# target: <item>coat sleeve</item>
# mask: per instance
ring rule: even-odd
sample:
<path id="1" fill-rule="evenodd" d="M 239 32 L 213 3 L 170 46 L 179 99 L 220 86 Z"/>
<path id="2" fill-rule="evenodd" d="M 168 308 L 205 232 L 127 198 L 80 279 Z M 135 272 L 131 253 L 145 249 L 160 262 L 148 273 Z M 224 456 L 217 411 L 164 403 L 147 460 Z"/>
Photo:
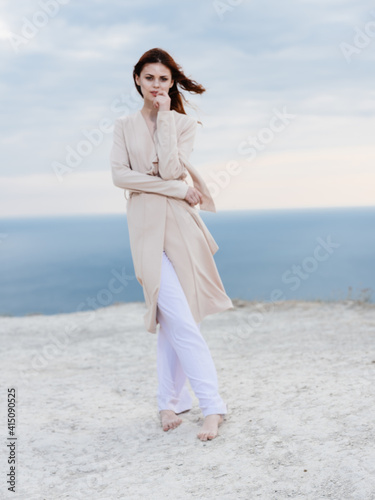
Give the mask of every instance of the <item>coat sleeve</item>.
<path id="1" fill-rule="evenodd" d="M 113 184 L 120 188 L 127 189 L 138 192 L 145 192 L 161 194 L 162 195 L 184 199 L 188 190 L 189 186 L 186 182 L 179 180 L 165 180 L 157 176 L 151 176 L 131 169 L 128 152 L 126 145 L 121 119 L 117 118 L 114 123 L 113 142 L 110 154 L 110 160 Z"/>
<path id="2" fill-rule="evenodd" d="M 155 145 L 158 158 L 158 169 L 160 177 L 165 180 L 177 179 L 186 176 L 184 166 L 184 164 L 180 161 L 181 157 L 188 159 L 193 149 L 194 142 L 196 131 L 197 123 L 195 119 L 188 120 L 182 132 L 178 135 L 176 128 L 174 115 L 172 110 L 158 111 L 157 120 L 157 124 L 155 136 Z"/>

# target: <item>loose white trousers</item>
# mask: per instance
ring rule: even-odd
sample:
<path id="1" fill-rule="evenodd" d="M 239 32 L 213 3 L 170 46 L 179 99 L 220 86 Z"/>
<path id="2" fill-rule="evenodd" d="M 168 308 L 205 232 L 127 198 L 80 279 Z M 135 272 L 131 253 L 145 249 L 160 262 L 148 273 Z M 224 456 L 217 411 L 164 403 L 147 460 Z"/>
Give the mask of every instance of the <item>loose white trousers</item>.
<path id="1" fill-rule="evenodd" d="M 200 323 L 196 323 L 172 263 L 163 249 L 160 286 L 158 298 L 157 317 L 160 325 L 157 341 L 157 361 L 158 383 L 157 401 L 159 410 L 172 409 L 176 414 L 192 408 L 192 400 L 187 384 L 187 379 L 199 401 L 199 405 L 204 416 L 211 414 L 227 414 L 227 407 L 219 394 L 217 372 L 207 344 L 200 331 Z"/>

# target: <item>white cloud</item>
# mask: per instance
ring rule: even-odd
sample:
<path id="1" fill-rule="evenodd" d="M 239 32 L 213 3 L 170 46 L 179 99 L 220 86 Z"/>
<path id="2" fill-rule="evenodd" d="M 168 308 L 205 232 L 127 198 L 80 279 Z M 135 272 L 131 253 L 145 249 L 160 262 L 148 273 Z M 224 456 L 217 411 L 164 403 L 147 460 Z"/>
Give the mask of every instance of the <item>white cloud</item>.
<path id="1" fill-rule="evenodd" d="M 196 164 L 210 188 L 218 210 L 314 207 L 355 206 L 370 206 L 375 204 L 375 151 L 371 148 L 336 148 L 314 150 L 269 152 L 258 156 L 254 161 L 249 162 L 242 158 L 233 159 L 231 163 L 236 162 L 237 174 L 228 174 L 228 162 Z M 126 203 L 123 190 L 113 185 L 110 169 L 103 171 L 78 171 L 66 176 L 60 184 L 53 174 L 30 175 L 11 178 L 7 177 L 0 178 L 0 213 L 2 217 L 75 214 L 118 213 L 126 213 Z"/>
<path id="2" fill-rule="evenodd" d="M 345 174 L 355 186 L 356 169 L 369 166 L 367 153 L 372 149 L 375 111 L 372 70 L 369 61 L 375 57 L 370 43 L 349 66 L 338 48 L 341 41 L 350 42 L 355 25 L 361 26 L 370 19 L 371 2 L 366 1 L 359 5 L 346 1 L 298 1 L 242 2 L 220 21 L 211 3 L 194 0 L 187 5 L 169 0 L 161 1 L 156 9 L 152 0 L 136 2 L 118 0 L 70 2 L 16 55 L 5 38 L 9 31 L 20 32 L 23 16 L 30 18 L 40 7 L 40 1 L 22 1 L 12 4 L 1 3 L 0 48 L 3 58 L 1 88 L 3 118 L 0 141 L 3 182 L 9 177 L 9 193 L 13 193 L 2 207 L 11 211 L 29 213 L 28 207 L 17 194 L 18 180 L 22 179 L 38 191 L 35 210 L 83 210 L 78 201 L 68 206 L 62 202 L 67 194 L 79 191 L 92 211 L 93 200 L 78 181 L 83 174 L 94 190 L 94 179 L 109 167 L 110 133 L 72 176 L 71 184 L 60 190 L 48 183 L 52 161 L 63 161 L 66 147 L 75 145 L 82 137 L 82 129 L 95 129 L 103 117 L 113 121 L 119 114 L 111 110 L 111 103 L 122 94 L 129 97 L 134 88 L 132 73 L 134 65 L 145 50 L 157 46 L 170 50 L 187 74 L 208 88 L 203 96 L 185 95 L 199 107 L 198 115 L 186 106 L 187 112 L 202 119 L 205 127 L 198 132 L 192 159 L 198 165 L 222 165 L 231 160 L 238 160 L 238 144 L 268 125 L 273 107 L 286 108 L 297 115 L 294 123 L 267 146 L 263 160 L 272 157 L 289 170 L 282 157 L 285 152 L 291 159 L 297 150 L 308 161 L 302 162 L 299 171 L 311 185 L 311 202 L 321 203 L 311 179 L 315 174 L 321 183 L 332 174 L 327 158 L 341 147 L 345 156 L 359 160 Z M 331 196 L 341 205 L 359 198 L 345 189 Z M 317 176 L 317 165 L 307 159 L 320 156 L 327 159 L 318 163 L 326 167 Z M 240 202 L 246 204 L 243 185 L 236 185 Z M 276 198 L 261 197 L 259 203 L 272 203 Z M 109 200 L 97 209 L 103 211 L 112 206 Z M 228 195 L 224 206 L 229 206 L 232 198 Z M 334 175 L 343 175 L 334 166 Z M 33 183 L 38 177 L 40 181 L 39 187 Z"/>
<path id="3" fill-rule="evenodd" d="M 122 190 L 113 185 L 110 172 L 104 171 L 100 172 L 78 172 L 65 178 L 63 183 L 58 183 L 53 175 L 30 175 L 11 178 L 0 178 L 0 213 L 2 217 L 15 217 L 24 216 L 29 217 L 43 215 L 86 214 L 113 213 L 125 212 L 125 200 Z"/>

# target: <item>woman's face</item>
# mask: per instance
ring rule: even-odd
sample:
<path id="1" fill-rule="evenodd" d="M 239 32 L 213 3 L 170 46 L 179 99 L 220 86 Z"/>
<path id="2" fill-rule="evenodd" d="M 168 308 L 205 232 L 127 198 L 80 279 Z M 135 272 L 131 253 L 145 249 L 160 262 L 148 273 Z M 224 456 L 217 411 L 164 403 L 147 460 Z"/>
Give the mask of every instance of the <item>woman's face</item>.
<path id="1" fill-rule="evenodd" d="M 144 99 L 151 102 L 161 89 L 168 93 L 169 89 L 173 86 L 173 81 L 171 78 L 171 72 L 169 68 L 161 63 L 149 63 L 144 65 L 139 78 L 136 74 L 136 82 L 141 88 Z"/>

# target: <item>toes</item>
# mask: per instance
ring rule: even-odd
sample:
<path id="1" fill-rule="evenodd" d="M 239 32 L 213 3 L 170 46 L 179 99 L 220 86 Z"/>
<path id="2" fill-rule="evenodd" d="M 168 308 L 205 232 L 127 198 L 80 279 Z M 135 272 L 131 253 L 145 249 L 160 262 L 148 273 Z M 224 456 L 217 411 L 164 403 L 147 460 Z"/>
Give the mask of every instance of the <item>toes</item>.
<path id="1" fill-rule="evenodd" d="M 182 421 L 180 418 L 179 420 L 171 421 L 172 422 L 167 422 L 163 424 L 163 430 L 166 431 L 171 430 L 169 429 L 174 429 L 183 422 Z"/>
<path id="2" fill-rule="evenodd" d="M 197 436 L 200 440 L 205 441 L 207 440 L 207 435 L 204 433 L 198 433 Z"/>
<path id="3" fill-rule="evenodd" d="M 168 431 L 171 427 L 171 423 L 169 422 L 167 422 L 163 424 L 163 429 L 164 431 Z"/>
<path id="4" fill-rule="evenodd" d="M 210 440 L 214 439 L 218 434 L 217 432 L 211 431 L 207 431 L 205 432 L 201 432 L 197 434 L 197 437 L 203 441 Z"/>
<path id="5" fill-rule="evenodd" d="M 161 417 L 161 421 L 162 427 L 164 431 L 167 431 L 171 429 L 174 429 L 184 421 L 182 419 L 177 417 L 172 411 L 165 410 L 161 410 L 160 413 Z"/>

